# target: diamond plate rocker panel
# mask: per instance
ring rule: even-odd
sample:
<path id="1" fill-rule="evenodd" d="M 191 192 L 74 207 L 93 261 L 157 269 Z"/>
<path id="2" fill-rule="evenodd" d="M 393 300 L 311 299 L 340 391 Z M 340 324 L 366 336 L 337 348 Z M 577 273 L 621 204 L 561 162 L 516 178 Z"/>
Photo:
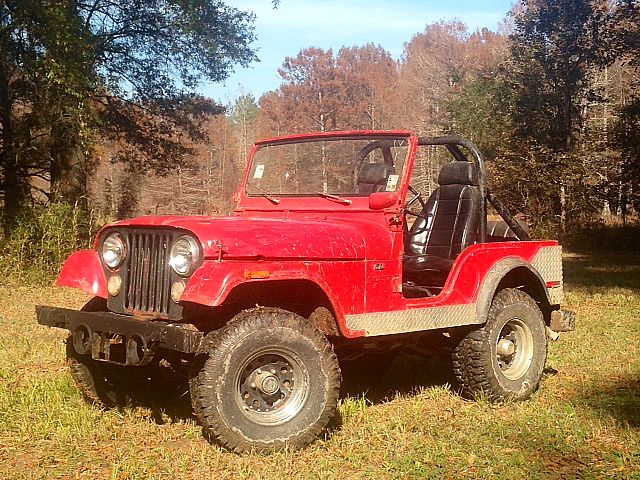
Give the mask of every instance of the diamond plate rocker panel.
<path id="1" fill-rule="evenodd" d="M 444 328 L 478 323 L 476 317 L 476 308 L 475 304 L 413 309 L 403 311 L 379 312 L 363 314 L 347 315 L 346 320 L 347 327 L 351 330 L 364 330 L 367 336 L 377 336 Z"/>

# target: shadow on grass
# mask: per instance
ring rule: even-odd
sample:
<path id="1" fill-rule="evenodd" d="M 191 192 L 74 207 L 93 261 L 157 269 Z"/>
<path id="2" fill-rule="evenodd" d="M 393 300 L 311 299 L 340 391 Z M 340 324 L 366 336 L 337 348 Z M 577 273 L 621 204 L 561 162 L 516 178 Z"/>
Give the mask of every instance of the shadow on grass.
<path id="1" fill-rule="evenodd" d="M 147 412 L 145 416 L 160 425 L 190 420 L 195 420 L 192 409 L 191 402 L 186 381 L 168 385 L 147 385 L 143 388 L 123 390 L 120 386 L 113 389 L 117 399 L 114 409 L 123 412 L 127 409 L 138 408 Z"/>
<path id="2" fill-rule="evenodd" d="M 426 357 L 402 352 L 386 358 L 387 363 L 377 363 L 375 359 L 367 358 L 365 362 L 355 363 L 343 366 L 343 378 L 341 398 L 362 398 L 372 405 L 384 403 L 400 395 L 415 395 L 423 388 L 437 386 L 456 385 L 450 358 L 443 356 Z M 132 391 L 123 392 L 122 400 L 116 408 L 121 411 L 128 408 L 140 408 L 147 411 L 147 416 L 158 425 L 186 421 L 195 421 L 186 380 L 170 386 L 154 386 Z M 341 422 L 338 415 L 330 427 L 330 430 L 339 430 Z"/>
<path id="3" fill-rule="evenodd" d="M 563 258 L 564 275 L 565 281 L 569 287 L 596 288 L 623 288 L 640 291 L 640 254 L 594 254 Z"/>
<path id="4" fill-rule="evenodd" d="M 342 397 L 364 398 L 373 404 L 380 404 L 394 398 L 398 395 L 410 395 L 415 394 L 423 388 L 437 386 L 456 385 L 450 357 L 445 355 L 429 356 L 429 357 L 401 352 L 391 357 L 365 359 L 360 362 L 346 364 L 342 367 L 343 375 Z"/>
<path id="5" fill-rule="evenodd" d="M 608 379 L 604 378 L 593 384 L 574 399 L 573 402 L 577 405 L 582 405 L 591 409 L 600 415 L 612 417 L 620 425 L 624 427 L 628 426 L 632 428 L 640 428 L 640 372 L 638 378 L 616 378 Z"/>

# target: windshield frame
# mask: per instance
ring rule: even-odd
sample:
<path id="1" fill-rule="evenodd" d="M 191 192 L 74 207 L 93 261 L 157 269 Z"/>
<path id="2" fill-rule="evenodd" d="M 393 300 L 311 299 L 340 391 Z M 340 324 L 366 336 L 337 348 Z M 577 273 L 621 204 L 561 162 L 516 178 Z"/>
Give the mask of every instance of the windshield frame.
<path id="1" fill-rule="evenodd" d="M 263 190 L 259 187 L 253 189 L 249 186 L 251 173 L 255 166 L 256 154 L 265 147 L 273 146 L 303 144 L 324 141 L 363 141 L 368 142 L 360 148 L 354 164 L 356 168 L 361 166 L 367 155 L 386 141 L 398 140 L 407 142 L 405 156 L 402 160 L 403 164 L 402 171 L 397 171 L 398 183 L 394 191 L 403 197 L 403 191 L 406 180 L 409 160 L 417 147 L 418 137 L 414 132 L 407 130 L 367 131 L 351 131 L 319 132 L 307 134 L 301 134 L 260 140 L 255 143 L 250 153 L 242 182 L 236 196 L 238 202 L 243 198 L 250 200 L 263 198 L 267 195 L 276 199 L 322 198 L 321 193 L 325 195 L 324 199 L 326 202 L 326 194 L 352 199 L 368 198 L 369 194 L 350 192 L 346 193 L 329 191 L 312 191 L 301 193 L 282 193 Z M 270 201 L 272 207 L 278 204 Z M 352 202 L 343 202 L 347 204 Z"/>

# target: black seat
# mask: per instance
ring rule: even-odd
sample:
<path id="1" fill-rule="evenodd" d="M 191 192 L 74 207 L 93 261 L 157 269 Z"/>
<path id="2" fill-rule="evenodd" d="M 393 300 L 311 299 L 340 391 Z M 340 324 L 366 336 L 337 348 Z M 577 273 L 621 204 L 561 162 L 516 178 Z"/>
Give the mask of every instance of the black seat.
<path id="1" fill-rule="evenodd" d="M 411 228 L 405 241 L 404 272 L 406 280 L 421 285 L 429 285 L 430 279 L 437 279 L 436 282 L 442 284 L 458 255 L 467 247 L 476 242 L 479 219 L 480 199 L 477 168 L 473 163 L 462 161 L 454 161 L 443 166 L 438 177 L 439 186 L 431 195 Z M 431 275 L 431 272 L 437 272 L 445 275 Z"/>
<path id="2" fill-rule="evenodd" d="M 383 191 L 386 187 L 388 176 L 396 173 L 394 167 L 388 164 L 379 163 L 363 164 L 358 174 L 358 180 L 356 193 L 363 194 L 370 194 L 376 191 Z"/>

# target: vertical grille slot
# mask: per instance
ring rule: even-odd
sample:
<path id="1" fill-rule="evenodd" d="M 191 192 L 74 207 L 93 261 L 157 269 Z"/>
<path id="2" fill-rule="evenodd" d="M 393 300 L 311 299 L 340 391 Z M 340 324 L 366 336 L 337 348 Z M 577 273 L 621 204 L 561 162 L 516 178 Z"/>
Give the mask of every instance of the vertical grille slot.
<path id="1" fill-rule="evenodd" d="M 126 234 L 127 245 L 129 249 L 126 262 L 125 290 L 124 307 L 127 311 L 133 311 L 150 312 L 168 315 L 170 306 L 170 267 L 168 263 L 168 250 L 171 244 L 171 235 L 165 232 L 147 231 L 131 231 Z"/>

